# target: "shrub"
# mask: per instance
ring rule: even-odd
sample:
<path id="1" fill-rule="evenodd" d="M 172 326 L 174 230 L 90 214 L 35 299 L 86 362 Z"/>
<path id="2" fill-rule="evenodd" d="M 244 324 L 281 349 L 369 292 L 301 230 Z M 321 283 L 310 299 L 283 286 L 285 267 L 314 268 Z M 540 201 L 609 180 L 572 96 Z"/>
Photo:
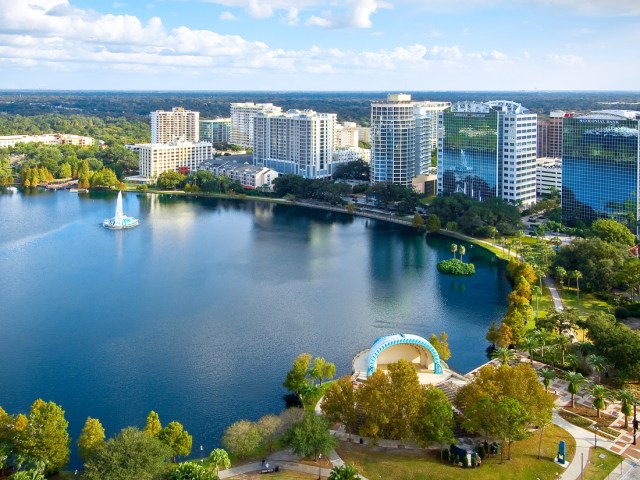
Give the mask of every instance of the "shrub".
<path id="1" fill-rule="evenodd" d="M 460 260 L 456 259 L 447 259 L 442 261 L 437 264 L 437 268 L 441 273 L 453 275 L 470 275 L 475 274 L 475 268 L 473 264 L 469 263 L 465 263 Z"/>
<path id="2" fill-rule="evenodd" d="M 462 464 L 463 468 L 468 468 L 469 466 L 468 456 L 464 455 L 462 459 Z"/>
<path id="3" fill-rule="evenodd" d="M 448 449 L 443 449 L 442 452 L 442 457 L 444 461 L 449 461 L 450 457 L 450 453 Z"/>
<path id="4" fill-rule="evenodd" d="M 148 186 L 146 185 L 137 185 L 135 190 L 144 191 L 148 190 Z"/>
<path id="5" fill-rule="evenodd" d="M 471 467 L 473 468 L 477 467 L 477 460 L 475 455 L 472 455 L 471 460 Z"/>
<path id="6" fill-rule="evenodd" d="M 486 455 L 486 450 L 484 446 L 485 445 L 479 445 L 476 450 L 479 457 L 483 460 L 485 459 Z"/>

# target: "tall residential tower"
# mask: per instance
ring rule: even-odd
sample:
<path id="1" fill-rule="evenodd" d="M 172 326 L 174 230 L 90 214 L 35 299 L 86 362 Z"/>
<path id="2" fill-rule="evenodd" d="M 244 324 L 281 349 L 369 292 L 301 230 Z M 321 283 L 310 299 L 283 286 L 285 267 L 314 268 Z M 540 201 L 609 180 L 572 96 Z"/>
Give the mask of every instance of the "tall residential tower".
<path id="1" fill-rule="evenodd" d="M 151 143 L 167 144 L 174 142 L 199 142 L 199 112 L 190 111 L 180 107 L 175 107 L 170 111 L 157 110 L 151 113 Z"/>
<path id="2" fill-rule="evenodd" d="M 282 112 L 281 107 L 277 107 L 270 103 L 260 103 L 247 102 L 243 103 L 231 103 L 230 111 L 231 121 L 231 136 L 230 143 L 246 148 L 253 148 L 254 144 L 254 122 L 256 115 L 260 112 L 278 114 Z"/>

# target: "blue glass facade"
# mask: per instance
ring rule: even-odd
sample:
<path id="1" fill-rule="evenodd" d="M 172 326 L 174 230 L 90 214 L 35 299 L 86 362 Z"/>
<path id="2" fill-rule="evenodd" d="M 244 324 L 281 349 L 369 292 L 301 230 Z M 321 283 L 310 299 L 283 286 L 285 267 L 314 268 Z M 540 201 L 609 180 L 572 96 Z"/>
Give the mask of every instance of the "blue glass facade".
<path id="1" fill-rule="evenodd" d="M 562 202 L 563 222 L 569 225 L 575 225 L 577 221 L 588 224 L 599 218 L 610 218 L 634 228 L 638 217 L 638 147 L 639 121 L 606 113 L 593 112 L 593 114 L 564 119 L 563 124 L 562 191 Z"/>
<path id="2" fill-rule="evenodd" d="M 475 112 L 457 112 L 449 109 L 442 112 L 441 137 L 441 142 L 439 146 L 438 174 L 441 179 L 441 193 L 448 193 L 461 192 L 480 200 L 498 195 L 501 172 L 500 164 L 499 139 L 499 115 L 497 111 L 491 110 L 485 113 Z"/>

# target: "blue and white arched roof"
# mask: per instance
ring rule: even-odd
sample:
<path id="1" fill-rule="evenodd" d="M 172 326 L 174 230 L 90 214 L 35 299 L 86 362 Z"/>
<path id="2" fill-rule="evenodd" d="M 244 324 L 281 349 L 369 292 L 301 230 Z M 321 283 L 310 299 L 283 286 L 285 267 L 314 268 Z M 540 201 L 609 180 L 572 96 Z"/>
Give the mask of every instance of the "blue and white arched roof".
<path id="1" fill-rule="evenodd" d="M 419 336 L 411 334 L 395 334 L 378 338 L 374 343 L 369 352 L 367 363 L 367 378 L 376 370 L 377 359 L 383 350 L 395 345 L 402 344 L 409 344 L 424 348 L 432 355 L 434 362 L 434 374 L 442 374 L 443 370 L 438 353 L 431 343 Z"/>

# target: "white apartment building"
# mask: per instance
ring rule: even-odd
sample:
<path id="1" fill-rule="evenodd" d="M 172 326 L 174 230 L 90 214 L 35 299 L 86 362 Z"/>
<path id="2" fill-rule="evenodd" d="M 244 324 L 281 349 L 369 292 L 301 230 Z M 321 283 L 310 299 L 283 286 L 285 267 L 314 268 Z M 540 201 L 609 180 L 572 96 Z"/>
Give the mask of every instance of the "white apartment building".
<path id="1" fill-rule="evenodd" d="M 147 144 L 138 144 L 126 147 L 138 152 L 139 158 L 139 176 L 147 178 L 156 178 L 162 173 L 168 171 L 176 171 L 181 167 L 185 167 L 192 171 L 196 171 L 200 163 L 212 156 L 212 144 L 208 142 L 174 142 L 176 143 L 164 144 L 153 143 Z"/>
<path id="2" fill-rule="evenodd" d="M 336 124 L 335 141 L 335 147 L 338 148 L 359 147 L 359 130 L 355 122 L 344 122 L 341 124 Z"/>
<path id="3" fill-rule="evenodd" d="M 205 119 L 199 121 L 199 132 L 200 140 L 214 143 L 229 143 L 231 134 L 231 118 L 219 118 L 217 119 Z"/>
<path id="4" fill-rule="evenodd" d="M 536 178 L 536 189 L 538 197 L 550 194 L 553 188 L 561 195 L 562 190 L 562 160 L 559 158 L 542 157 L 537 159 Z"/>
<path id="5" fill-rule="evenodd" d="M 246 189 L 258 190 L 273 189 L 272 181 L 279 176 L 275 170 L 264 167 L 260 167 L 245 163 L 240 163 L 234 160 L 229 160 L 224 158 L 208 159 L 200 164 L 198 170 L 206 170 L 211 172 L 216 176 L 226 176 L 232 181 L 237 181 Z"/>
<path id="6" fill-rule="evenodd" d="M 342 163 L 346 163 L 355 161 L 362 160 L 369 163 L 370 159 L 370 150 L 357 147 L 343 147 L 334 149 L 333 154 L 332 165 L 331 170 L 332 174 L 334 173 L 336 166 Z"/>
<path id="7" fill-rule="evenodd" d="M 190 111 L 180 107 L 175 107 L 170 111 L 158 110 L 150 114 L 151 122 L 151 144 L 167 144 L 177 142 L 199 142 L 199 112 Z"/>
<path id="8" fill-rule="evenodd" d="M 371 183 L 380 183 L 389 182 L 410 187 L 412 177 L 424 173 L 430 164 L 431 154 L 431 147 L 432 115 L 417 102 L 412 102 L 409 94 L 389 94 L 386 102 L 375 102 L 371 104 Z"/>
<path id="9" fill-rule="evenodd" d="M 253 148 L 254 144 L 254 121 L 256 116 L 259 112 L 277 114 L 281 113 L 282 109 L 270 103 L 261 103 L 246 102 L 242 103 L 231 103 L 230 111 L 231 123 L 231 134 L 230 143 L 236 145 L 246 148 Z"/>
<path id="10" fill-rule="evenodd" d="M 318 113 L 311 110 L 291 110 L 285 113 L 267 112 L 260 112 L 255 115 L 254 148 L 253 159 L 254 165 L 272 168 L 280 174 L 295 174 L 312 179 L 328 177 L 332 174 L 331 165 L 333 160 L 335 127 L 337 114 Z"/>
<path id="11" fill-rule="evenodd" d="M 55 133 L 50 134 L 32 135 L 16 135 L 0 136 L 0 148 L 12 147 L 20 143 L 41 143 L 47 145 L 65 145 L 65 144 L 81 146 L 92 146 L 95 142 L 94 138 L 79 135 Z"/>
<path id="12" fill-rule="evenodd" d="M 421 101 L 416 103 L 420 108 L 422 115 L 429 116 L 431 123 L 431 133 L 430 137 L 431 139 L 432 149 L 437 147 L 438 114 L 446 109 L 451 107 L 451 102 L 441 101 Z"/>

